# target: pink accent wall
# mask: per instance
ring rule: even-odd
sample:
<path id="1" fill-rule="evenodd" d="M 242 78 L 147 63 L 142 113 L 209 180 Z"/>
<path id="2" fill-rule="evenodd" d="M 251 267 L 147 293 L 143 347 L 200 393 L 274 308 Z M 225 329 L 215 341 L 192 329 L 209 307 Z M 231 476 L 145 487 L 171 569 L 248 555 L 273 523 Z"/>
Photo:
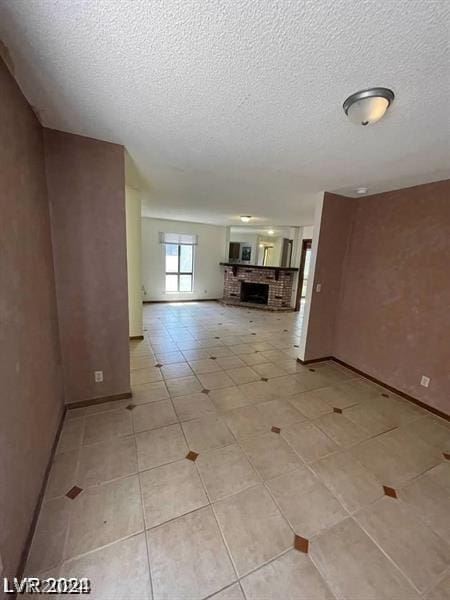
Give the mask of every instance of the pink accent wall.
<path id="1" fill-rule="evenodd" d="M 327 273 L 336 281 L 335 271 L 340 271 L 339 300 L 336 304 L 335 326 L 324 341 L 314 333 L 307 346 L 307 358 L 312 358 L 321 353 L 330 354 L 433 407 L 450 415 L 450 181 L 443 181 L 352 200 L 326 193 L 323 208 L 324 236 L 319 238 L 319 274 L 323 274 L 325 291 Z M 339 243 L 332 231 L 333 220 L 341 230 L 348 219 L 348 232 L 347 242 L 341 241 L 346 247 L 344 261 L 340 259 Z M 314 322 L 320 319 L 322 309 L 315 293 L 313 302 Z M 321 247 L 331 248 L 333 235 L 336 246 L 336 258 L 328 251 L 321 260 Z M 419 382 L 422 375 L 431 377 L 430 388 L 421 387 Z M 323 315 L 330 322 L 330 306 L 327 305 Z M 349 213 L 349 201 L 353 207 Z"/>
<path id="2" fill-rule="evenodd" d="M 64 406 L 49 215 L 45 176 L 42 128 L 13 78 L 0 59 L 0 309 L 0 374 L 1 388 L 0 411 L 0 551 L 4 566 L 4 576 L 15 576 L 18 565 Z"/>
<path id="3" fill-rule="evenodd" d="M 124 160 L 124 150 L 122 146 L 45 128 L 44 133 L 48 192 L 50 205 L 61 344 L 64 368 L 65 396 L 68 403 L 129 392 L 128 304 L 126 250 Z M 94 383 L 95 370 L 103 370 L 104 383 Z"/>

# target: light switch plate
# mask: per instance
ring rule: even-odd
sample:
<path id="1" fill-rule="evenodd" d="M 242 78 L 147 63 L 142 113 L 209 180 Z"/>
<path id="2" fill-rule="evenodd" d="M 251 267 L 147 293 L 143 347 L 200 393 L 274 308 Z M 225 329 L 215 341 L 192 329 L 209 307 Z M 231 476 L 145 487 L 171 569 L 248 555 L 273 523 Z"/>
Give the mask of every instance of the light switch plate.
<path id="1" fill-rule="evenodd" d="M 420 385 L 424 387 L 428 388 L 430 383 L 430 378 L 424 375 L 421 378 Z"/>

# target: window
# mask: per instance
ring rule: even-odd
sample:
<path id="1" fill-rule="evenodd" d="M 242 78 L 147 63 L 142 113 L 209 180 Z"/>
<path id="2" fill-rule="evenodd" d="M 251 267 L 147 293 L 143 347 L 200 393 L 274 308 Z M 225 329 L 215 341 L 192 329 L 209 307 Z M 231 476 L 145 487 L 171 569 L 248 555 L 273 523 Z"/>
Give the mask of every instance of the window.
<path id="1" fill-rule="evenodd" d="M 165 288 L 166 292 L 193 292 L 193 277 L 194 247 L 198 242 L 198 236 L 190 234 L 166 233 L 160 232 L 159 237 L 164 249 L 165 279 Z"/>
<path id="2" fill-rule="evenodd" d="M 192 292 L 193 286 L 193 268 L 194 244 L 183 244 L 165 243 L 165 288 L 166 292 Z"/>

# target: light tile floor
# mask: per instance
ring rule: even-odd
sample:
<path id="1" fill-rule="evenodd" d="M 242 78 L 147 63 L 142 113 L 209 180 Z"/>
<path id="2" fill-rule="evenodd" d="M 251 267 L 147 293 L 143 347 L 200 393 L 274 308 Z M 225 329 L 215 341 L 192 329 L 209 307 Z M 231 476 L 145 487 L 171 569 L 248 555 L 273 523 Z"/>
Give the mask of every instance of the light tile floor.
<path id="1" fill-rule="evenodd" d="M 321 363 L 306 367 L 296 362 L 302 314 L 264 312 L 224 306 L 213 302 L 145 306 L 145 341 L 131 343 L 131 372 L 133 399 L 68 411 L 25 573 L 38 576 L 89 577 L 92 581 L 91 599 L 185 600 L 212 597 L 217 600 L 310 599 L 413 599 L 436 600 L 450 597 L 450 463 L 444 455 L 450 453 L 450 424 L 333 363 Z M 294 549 L 294 534 L 309 540 L 308 553 Z M 76 485 L 83 490 L 72 500 L 64 494 Z M 185 458 L 190 450 L 196 460 Z"/>

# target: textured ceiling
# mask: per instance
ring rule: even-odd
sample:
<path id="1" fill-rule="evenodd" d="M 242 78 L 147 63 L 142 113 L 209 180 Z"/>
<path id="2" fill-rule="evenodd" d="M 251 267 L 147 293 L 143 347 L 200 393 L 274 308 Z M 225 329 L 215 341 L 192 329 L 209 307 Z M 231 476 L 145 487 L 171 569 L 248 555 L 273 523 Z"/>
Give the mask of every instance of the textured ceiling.
<path id="1" fill-rule="evenodd" d="M 146 215 L 216 223 L 237 223 L 239 214 L 255 215 L 255 224 L 311 224 L 315 199 L 322 190 L 350 193 L 358 186 L 368 186 L 371 193 L 450 176 L 450 88 L 449 77 L 450 3 L 446 0 L 254 0 L 246 2 L 235 0 L 0 0 L 0 35 L 9 50 L 19 83 L 46 126 L 125 144 L 141 175 Z M 342 110 L 342 102 L 349 94 L 375 84 L 393 88 L 397 97 L 386 118 L 373 127 L 362 128 L 349 123 Z"/>

